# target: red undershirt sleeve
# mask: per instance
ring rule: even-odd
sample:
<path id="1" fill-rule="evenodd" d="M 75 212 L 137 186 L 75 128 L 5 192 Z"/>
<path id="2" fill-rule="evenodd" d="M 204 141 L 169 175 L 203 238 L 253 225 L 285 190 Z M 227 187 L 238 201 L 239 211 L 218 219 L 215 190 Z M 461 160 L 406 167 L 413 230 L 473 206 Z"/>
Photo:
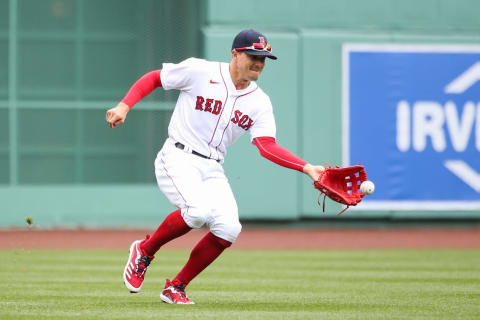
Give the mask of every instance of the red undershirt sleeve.
<path id="1" fill-rule="evenodd" d="M 146 96 L 150 94 L 155 88 L 162 86 L 160 75 L 161 69 L 149 72 L 144 75 L 134 83 L 125 96 L 121 101 L 128 105 L 130 109 L 138 102 Z"/>
<path id="2" fill-rule="evenodd" d="M 285 167 L 303 172 L 303 168 L 307 162 L 276 143 L 275 138 L 271 137 L 258 137 L 253 139 L 253 140 L 259 151 L 262 156 L 275 163 L 284 167 Z"/>

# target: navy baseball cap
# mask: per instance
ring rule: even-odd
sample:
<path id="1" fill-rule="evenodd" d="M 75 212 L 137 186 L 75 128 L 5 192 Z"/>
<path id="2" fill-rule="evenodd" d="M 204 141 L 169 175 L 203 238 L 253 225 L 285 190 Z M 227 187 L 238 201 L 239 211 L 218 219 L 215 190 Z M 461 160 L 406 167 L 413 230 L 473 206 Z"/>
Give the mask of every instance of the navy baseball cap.
<path id="1" fill-rule="evenodd" d="M 270 45 L 267 41 L 267 38 L 262 34 L 252 29 L 248 29 L 242 31 L 234 38 L 232 46 L 232 50 L 234 49 L 240 52 L 245 52 L 250 55 L 265 56 L 272 59 L 276 59 L 278 58 L 271 53 L 272 50 Z"/>

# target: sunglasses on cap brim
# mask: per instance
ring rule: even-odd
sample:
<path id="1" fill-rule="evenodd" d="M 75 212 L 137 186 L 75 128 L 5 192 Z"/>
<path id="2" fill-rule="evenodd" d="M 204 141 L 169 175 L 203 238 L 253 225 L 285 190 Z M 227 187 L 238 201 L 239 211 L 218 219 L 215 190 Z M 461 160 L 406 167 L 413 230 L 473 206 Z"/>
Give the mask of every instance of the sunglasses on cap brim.
<path id="1" fill-rule="evenodd" d="M 257 43 L 253 43 L 252 46 L 245 47 L 235 48 L 235 50 L 240 51 L 246 50 L 261 51 L 265 51 L 270 52 L 272 51 L 271 46 L 270 44 Z"/>

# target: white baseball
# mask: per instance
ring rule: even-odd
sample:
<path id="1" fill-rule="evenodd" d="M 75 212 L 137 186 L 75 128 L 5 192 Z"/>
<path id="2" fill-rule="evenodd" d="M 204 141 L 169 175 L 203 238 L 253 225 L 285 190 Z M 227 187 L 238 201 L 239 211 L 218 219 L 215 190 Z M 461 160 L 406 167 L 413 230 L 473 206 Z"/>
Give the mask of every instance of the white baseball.
<path id="1" fill-rule="evenodd" d="M 366 195 L 372 194 L 374 192 L 375 188 L 374 182 L 366 180 L 368 181 L 366 181 L 362 182 L 360 186 L 360 191 L 364 193 Z"/>

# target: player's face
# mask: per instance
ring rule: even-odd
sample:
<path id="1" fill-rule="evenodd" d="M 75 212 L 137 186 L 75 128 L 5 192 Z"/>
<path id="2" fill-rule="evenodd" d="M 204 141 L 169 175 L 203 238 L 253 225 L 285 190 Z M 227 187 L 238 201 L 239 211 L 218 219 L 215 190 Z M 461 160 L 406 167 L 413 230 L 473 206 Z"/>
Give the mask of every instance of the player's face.
<path id="1" fill-rule="evenodd" d="M 249 55 L 244 52 L 239 52 L 237 56 L 237 63 L 238 73 L 241 78 L 245 80 L 252 81 L 256 81 L 259 77 L 260 73 L 262 72 L 265 65 L 265 56 L 261 56 Z"/>

